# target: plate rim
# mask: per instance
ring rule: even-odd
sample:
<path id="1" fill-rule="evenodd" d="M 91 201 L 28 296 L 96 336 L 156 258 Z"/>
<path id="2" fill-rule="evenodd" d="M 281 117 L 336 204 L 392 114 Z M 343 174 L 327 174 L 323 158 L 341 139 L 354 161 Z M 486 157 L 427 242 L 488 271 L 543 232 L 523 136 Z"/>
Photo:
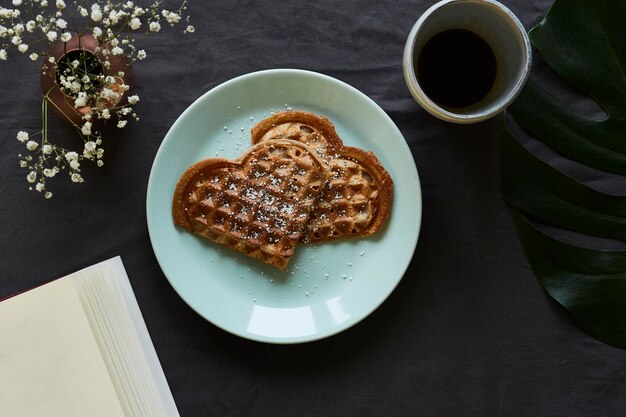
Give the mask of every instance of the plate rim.
<path id="1" fill-rule="evenodd" d="M 278 68 L 250 72 L 239 75 L 218 84 L 202 94 L 186 107 L 170 127 L 161 142 L 152 162 L 146 190 L 146 220 L 151 247 L 161 271 L 170 285 L 181 299 L 198 315 L 216 327 L 233 335 L 257 342 L 284 345 L 299 344 L 322 340 L 340 333 L 355 326 L 369 316 L 383 304 L 395 290 L 406 273 L 414 256 L 420 236 L 423 212 L 422 188 L 418 170 L 410 148 L 399 128 L 383 108 L 378 105 L 375 101 L 355 87 L 343 81 L 328 75 L 309 70 L 290 68 Z M 150 201 L 154 192 L 150 192 L 154 186 L 155 166 L 162 157 L 164 146 L 171 134 L 181 122 L 186 114 L 190 112 L 210 95 L 215 94 L 220 90 L 227 88 L 231 85 L 252 78 L 275 74 L 299 74 L 310 77 L 320 78 L 327 82 L 336 83 L 356 94 L 359 98 L 374 108 L 389 124 L 402 139 L 399 146 L 411 156 L 410 161 L 417 185 L 416 196 L 418 212 L 415 222 L 417 226 L 414 233 L 410 240 L 412 244 L 410 255 L 400 269 L 402 272 L 384 296 L 380 297 L 377 303 L 371 303 L 364 313 L 353 320 L 347 320 L 327 331 L 318 332 L 309 335 L 285 338 L 278 338 L 242 332 L 228 327 L 214 321 L 188 301 L 165 271 L 161 257 L 155 247 L 150 210 Z"/>

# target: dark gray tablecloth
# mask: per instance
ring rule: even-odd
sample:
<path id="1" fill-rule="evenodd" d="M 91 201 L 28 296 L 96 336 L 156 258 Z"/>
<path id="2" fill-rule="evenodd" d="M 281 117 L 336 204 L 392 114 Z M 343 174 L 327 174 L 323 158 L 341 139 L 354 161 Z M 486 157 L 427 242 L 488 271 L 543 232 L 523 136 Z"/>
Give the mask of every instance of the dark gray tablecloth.
<path id="1" fill-rule="evenodd" d="M 433 1 L 333 1 L 315 2 L 195 1 L 190 8 L 197 31 L 192 37 L 165 33 L 140 40 L 150 57 L 135 67 L 141 121 L 107 135 L 105 168 L 85 170 L 86 184 L 79 186 L 55 180 L 55 196 L 50 202 L 27 190 L 24 170 L 18 168 L 17 156 L 23 145 L 14 140 L 17 130 L 36 128 L 40 122 L 39 68 L 24 57 L 0 64 L 0 298 L 28 288 L 118 254 L 122 256 L 157 351 L 182 416 L 613 416 L 626 415 L 626 352 L 597 342 L 578 329 L 563 309 L 546 295 L 532 274 L 522 252 L 510 214 L 499 195 L 498 124 L 494 121 L 472 126 L 457 126 L 440 122 L 420 109 L 405 88 L 401 63 L 404 41 L 414 22 Z M 409 144 L 421 177 L 424 204 L 422 230 L 415 256 L 399 286 L 382 306 L 360 324 L 334 337 L 308 344 L 280 347 L 248 341 L 221 331 L 194 313 L 175 293 L 163 275 L 152 252 L 145 219 L 146 186 L 153 158 L 168 128 L 189 104 L 209 89 L 237 75 L 268 68 L 302 68 L 324 73 L 351 84 L 372 98 L 393 118 Z M 505 0 L 528 29 L 538 22 L 549 6 L 548 0 Z M 62 142 L 75 140 L 68 128 L 58 125 L 51 132 Z M 534 66 L 540 77 L 546 67 Z"/>

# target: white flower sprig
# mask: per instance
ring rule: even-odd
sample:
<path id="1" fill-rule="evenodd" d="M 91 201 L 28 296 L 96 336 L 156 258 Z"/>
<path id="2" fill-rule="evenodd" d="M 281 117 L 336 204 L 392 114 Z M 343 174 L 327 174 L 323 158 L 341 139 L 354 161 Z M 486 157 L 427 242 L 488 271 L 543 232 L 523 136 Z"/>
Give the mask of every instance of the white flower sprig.
<path id="1" fill-rule="evenodd" d="M 81 183 L 85 181 L 81 174 L 81 162 L 92 161 L 99 167 L 103 166 L 104 153 L 101 126 L 111 120 L 119 130 L 124 128 L 130 119 L 140 120 L 133 107 L 140 101 L 138 95 L 128 95 L 130 86 L 125 83 L 123 69 L 112 73 L 114 59 L 124 56 L 129 64 L 147 58 L 146 51 L 135 47 L 135 35 L 160 32 L 164 26 L 174 27 L 184 21 L 186 26 L 182 33 L 192 33 L 196 30 L 190 23 L 185 0 L 173 11 L 162 7 L 163 0 L 157 0 L 145 8 L 132 1 L 108 0 L 91 1 L 79 0 L 67 3 L 63 0 L 12 0 L 12 8 L 0 7 L 0 61 L 6 61 L 13 50 L 20 54 L 27 54 L 32 61 L 47 60 L 49 70 L 56 81 L 56 85 L 81 116 L 79 124 L 72 122 L 83 143 L 83 148 L 77 151 L 54 144 L 49 137 L 48 124 L 48 106 L 58 106 L 50 97 L 51 90 L 43 94 L 42 105 L 42 128 L 34 132 L 19 131 L 16 139 L 25 145 L 28 154 L 19 154 L 20 166 L 28 171 L 26 178 L 30 189 L 40 192 L 48 199 L 53 195 L 47 188 L 48 182 L 64 170 L 73 183 Z M 94 52 L 80 51 L 72 55 L 68 53 L 58 61 L 49 54 L 50 47 L 58 42 L 69 42 L 74 36 L 83 37 L 87 35 L 95 37 L 99 44 Z"/>

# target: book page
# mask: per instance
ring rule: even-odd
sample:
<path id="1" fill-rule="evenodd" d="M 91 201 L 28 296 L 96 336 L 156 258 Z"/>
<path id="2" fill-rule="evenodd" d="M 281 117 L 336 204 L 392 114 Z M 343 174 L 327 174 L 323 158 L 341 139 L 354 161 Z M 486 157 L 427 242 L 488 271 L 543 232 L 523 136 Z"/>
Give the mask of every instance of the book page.
<path id="1" fill-rule="evenodd" d="M 124 417 L 123 411 L 80 301 L 70 280 L 62 278 L 7 300 L 0 302 L 0 406 L 1 414 L 13 417 L 32 417 L 36 416 L 57 417 Z"/>

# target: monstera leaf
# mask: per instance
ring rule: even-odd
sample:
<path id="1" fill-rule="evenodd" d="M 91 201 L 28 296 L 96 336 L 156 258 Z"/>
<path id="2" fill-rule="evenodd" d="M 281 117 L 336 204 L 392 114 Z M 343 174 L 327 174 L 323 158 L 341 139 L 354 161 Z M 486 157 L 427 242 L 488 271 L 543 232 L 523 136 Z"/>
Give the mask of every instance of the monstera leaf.
<path id="1" fill-rule="evenodd" d="M 567 230 L 598 237 L 626 241 L 626 188 L 623 195 L 610 195 L 586 186 L 542 161 L 523 147 L 506 125 L 501 138 L 501 183 L 503 199 L 511 206 L 519 237 L 532 269 L 547 292 L 569 311 L 579 326 L 589 334 L 611 345 L 626 348 L 626 251 L 601 250 L 578 247 L 555 239 L 530 222 L 531 217 Z M 567 103 L 561 101 L 530 80 L 508 112 L 524 130 L 563 156 L 593 168 L 613 174 L 626 175 L 626 23 L 626 1 L 604 0 L 556 0 L 543 20 L 530 31 L 530 40 L 550 67 L 574 88 L 585 93 L 599 104 L 608 116 L 600 121 L 575 112 Z"/>

